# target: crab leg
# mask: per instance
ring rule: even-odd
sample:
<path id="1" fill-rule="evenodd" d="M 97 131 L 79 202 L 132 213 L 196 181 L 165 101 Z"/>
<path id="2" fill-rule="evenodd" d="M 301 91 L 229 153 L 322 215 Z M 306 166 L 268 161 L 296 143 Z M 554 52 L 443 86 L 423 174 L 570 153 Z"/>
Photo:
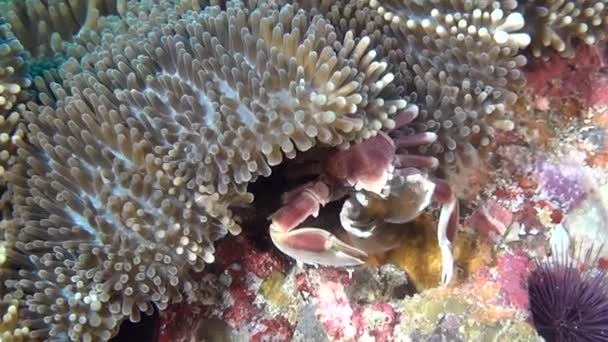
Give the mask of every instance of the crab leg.
<path id="1" fill-rule="evenodd" d="M 442 205 L 437 229 L 437 237 L 442 259 L 442 284 L 447 285 L 453 277 L 453 263 L 452 244 L 457 230 L 459 210 L 457 200 L 447 183 L 439 179 L 430 179 L 418 170 L 414 168 L 396 169 L 393 176 L 384 193 L 387 202 L 383 216 L 385 222 L 399 224 L 408 222 L 414 219 L 434 200 Z"/>
<path id="2" fill-rule="evenodd" d="M 419 108 L 415 105 L 410 105 L 402 111 L 395 115 L 393 119 L 395 123 L 393 130 L 398 129 L 410 123 L 416 119 L 419 114 Z"/>
<path id="3" fill-rule="evenodd" d="M 405 166 L 412 167 L 420 169 L 435 169 L 439 165 L 439 161 L 433 157 L 424 156 L 411 154 L 401 154 L 395 157 L 395 163 L 397 167 Z"/>
<path id="4" fill-rule="evenodd" d="M 452 241 L 454 240 L 457 230 L 459 214 L 459 204 L 457 198 L 455 197 L 448 184 L 441 180 L 435 179 L 436 186 L 435 190 L 434 197 L 438 202 L 442 203 L 437 230 L 437 236 L 442 258 L 442 283 L 444 286 L 449 284 L 453 276 L 454 266 L 454 260 L 452 250 Z"/>
<path id="5" fill-rule="evenodd" d="M 438 137 L 436 133 L 430 132 L 415 134 L 412 135 L 392 138 L 397 148 L 406 148 L 418 146 L 431 144 L 436 141 Z"/>
<path id="6" fill-rule="evenodd" d="M 409 124 L 416 119 L 419 113 L 418 106 L 411 105 L 403 111 L 399 113 L 394 117 L 395 125 L 388 133 L 391 138 L 394 145 L 395 149 L 405 149 L 425 145 L 429 145 L 435 142 L 438 138 L 437 133 L 429 132 L 407 135 L 403 134 L 399 129 Z M 439 162 L 436 158 L 427 156 L 405 153 L 397 153 L 394 159 L 395 167 L 402 168 L 411 167 L 421 169 L 434 169 L 438 167 Z"/>
<path id="7" fill-rule="evenodd" d="M 413 219 L 414 215 L 428 204 L 428 199 L 427 195 L 431 189 L 433 200 L 442 204 L 437 230 L 437 236 L 442 258 L 442 285 L 447 285 L 453 277 L 454 261 L 452 250 L 452 244 L 457 230 L 459 211 L 459 205 L 457 199 L 446 182 L 440 179 L 426 180 L 411 174 L 406 176 L 406 183 L 411 185 L 401 189 L 403 193 L 398 196 L 405 201 L 399 201 L 398 207 L 406 203 L 406 208 L 415 209 L 395 211 L 395 215 L 388 217 L 387 222 L 402 222 Z M 409 167 L 427 169 L 436 169 L 439 163 L 436 158 L 425 156 L 398 153 L 395 158 L 395 167 L 404 169 Z M 424 133 L 405 136 L 393 133 L 393 139 L 396 149 L 407 148 L 436 142 L 437 137 L 436 133 Z M 397 129 L 413 121 L 419 115 L 417 106 L 412 106 L 396 116 L 395 121 Z M 407 204 L 407 198 L 410 198 L 410 203 L 418 203 L 418 207 Z M 429 182 L 433 182 L 435 186 L 429 186 Z"/>
<path id="8" fill-rule="evenodd" d="M 322 182 L 311 182 L 290 192 L 284 198 L 285 204 L 271 216 L 272 222 L 270 226 L 270 235 L 273 242 L 278 249 L 300 262 L 308 264 L 321 264 L 331 266 L 353 266 L 362 264 L 367 257 L 366 253 L 343 242 L 334 235 L 323 229 L 309 227 L 295 229 L 310 216 L 317 216 L 321 207 L 331 199 L 331 190 Z"/>

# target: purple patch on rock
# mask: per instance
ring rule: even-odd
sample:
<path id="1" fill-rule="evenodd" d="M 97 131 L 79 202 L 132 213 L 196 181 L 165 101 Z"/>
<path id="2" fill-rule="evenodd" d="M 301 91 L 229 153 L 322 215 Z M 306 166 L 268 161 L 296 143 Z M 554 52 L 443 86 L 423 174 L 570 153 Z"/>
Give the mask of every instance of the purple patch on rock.
<path id="1" fill-rule="evenodd" d="M 557 202 L 562 208 L 567 211 L 577 206 L 586 198 L 589 188 L 589 176 L 585 168 L 577 165 L 559 164 L 555 164 L 545 161 L 537 163 L 536 171 L 540 180 L 542 191 L 545 194 L 553 201 Z"/>

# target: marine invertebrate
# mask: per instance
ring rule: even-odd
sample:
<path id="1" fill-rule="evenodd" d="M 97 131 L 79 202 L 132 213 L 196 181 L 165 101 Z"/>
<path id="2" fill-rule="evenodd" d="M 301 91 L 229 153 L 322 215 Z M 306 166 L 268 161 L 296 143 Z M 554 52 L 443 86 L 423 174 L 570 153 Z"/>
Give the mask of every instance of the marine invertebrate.
<path id="1" fill-rule="evenodd" d="M 32 339 L 107 340 L 115 333 L 118 323 L 126 317 L 137 322 L 141 311 L 150 313 L 153 304 L 161 309 L 185 296 L 194 297 L 200 283 L 192 275 L 214 260 L 213 242 L 227 234 L 241 231 L 228 207 L 252 200 L 246 186 L 258 177 L 270 175 L 271 167 L 317 145 L 343 146 L 375 136 L 379 130 L 396 126 L 391 117 L 407 103 L 385 90 L 392 79 L 385 62 L 378 62 L 367 52 L 369 40 L 361 39 L 357 44 L 348 33 L 343 41 L 337 41 L 332 27 L 320 16 L 312 18 L 288 5 L 275 10 L 263 6 L 250 13 L 241 6 L 228 6 L 226 12 L 212 5 L 201 11 L 168 16 L 164 25 L 152 26 L 145 36 L 129 32 L 101 37 L 100 46 L 77 61 L 72 60 L 63 66 L 73 71 L 62 75 L 64 84 L 50 83 L 50 94 L 41 95 L 40 103 L 30 102 L 23 114 L 29 128 L 29 141 L 19 141 L 19 163 L 10 173 L 18 228 L 5 231 L 8 257 L 2 269 L 6 287 L 22 307 L 21 320 Z"/>
<path id="2" fill-rule="evenodd" d="M 395 155 L 396 147 L 404 145 L 411 146 L 431 143 L 438 137 L 431 133 L 392 140 L 387 134 L 381 134 L 353 146 L 347 150 L 330 154 L 324 171 L 318 179 L 288 192 L 283 199 L 284 204 L 272 217 L 270 232 L 272 240 L 279 249 L 299 261 L 309 263 L 341 266 L 362 264 L 367 257 L 367 252 L 376 253 L 394 248 L 397 241 L 394 237 L 405 227 L 397 225 L 412 221 L 428 206 L 432 198 L 443 204 L 437 230 L 437 235 L 443 262 L 442 283 L 446 284 L 451 280 L 453 271 L 453 258 L 451 250 L 451 242 L 455 236 L 458 220 L 458 203 L 449 186 L 438 180 L 434 182 L 428 179 L 425 174 L 414 167 L 432 167 L 438 162 L 430 156 Z M 347 199 L 342 208 L 340 219 L 342 226 L 349 234 L 349 242 L 345 243 L 326 230 L 312 227 L 297 228 L 310 215 L 317 216 L 322 205 L 345 196 L 345 185 L 359 190 Z M 413 120 L 419 111 L 413 106 L 396 116 L 397 129 Z"/>
<path id="3" fill-rule="evenodd" d="M 531 272 L 528 280 L 530 307 L 534 323 L 539 334 L 549 341 L 608 341 L 608 282 L 605 271 L 596 269 L 592 258 L 588 255 L 581 261 L 569 256 L 565 252 L 546 261 L 537 261 L 536 269 Z"/>
<path id="4" fill-rule="evenodd" d="M 604 0 L 580 0 L 574 1 L 552 0 L 531 0 L 522 2 L 520 10 L 526 18 L 526 30 L 532 37 L 530 48 L 534 56 L 539 57 L 547 50 L 552 49 L 565 57 L 574 57 L 575 52 L 574 45 L 577 40 L 589 45 L 593 45 L 605 39 L 608 26 L 608 2 Z"/>
<path id="5" fill-rule="evenodd" d="M 369 5 L 389 24 L 399 47 L 389 54 L 391 62 L 398 67 L 395 71 L 397 80 L 403 80 L 405 88 L 411 91 L 410 99 L 420 107 L 420 114 L 414 125 L 416 132 L 434 131 L 438 136 L 437 141 L 429 146 L 418 147 L 418 153 L 438 156 L 442 170 L 448 173 L 461 170 L 463 166 L 475 166 L 479 156 L 478 150 L 491 144 L 496 130 L 501 129 L 509 130 L 514 126 L 510 118 L 511 108 L 517 98 L 517 92 L 524 83 L 524 78 L 519 69 L 527 60 L 517 53 L 529 44 L 530 36 L 520 31 L 524 26 L 524 20 L 521 14 L 514 11 L 517 1 L 432 1 L 427 3 L 408 0 L 394 0 L 386 1 L 370 0 Z M 410 124 L 403 134 L 412 134 Z"/>
<path id="6" fill-rule="evenodd" d="M 16 300 L 11 300 L 0 303 L 0 312 L 4 313 L 0 319 L 0 337 L 4 341 L 27 341 L 27 337 L 29 333 L 29 329 L 26 327 L 21 327 L 19 324 L 19 302 Z"/>
<path id="7" fill-rule="evenodd" d="M 6 113 L 9 113 L 17 101 L 21 90 L 28 87 L 30 83 L 26 76 L 27 70 L 26 60 L 27 54 L 20 42 L 16 39 L 8 23 L 0 19 L 0 110 L 5 118 L 4 123 L 6 123 L 9 118 L 6 117 Z"/>
<path id="8" fill-rule="evenodd" d="M 355 0 L 339 0 L 333 1 L 329 0 L 301 1 L 292 1 L 294 5 L 304 9 L 312 15 L 320 14 L 333 24 L 338 35 L 342 36 L 350 31 L 354 32 L 356 37 L 369 37 L 372 41 L 372 45 L 377 50 L 379 45 L 390 43 L 382 41 L 390 38 L 387 24 L 383 18 L 365 1 Z M 379 53 L 384 52 L 380 49 Z"/>
<path id="9" fill-rule="evenodd" d="M 26 327 L 21 327 L 19 323 L 19 308 L 20 304 L 18 300 L 9 298 L 0 298 L 0 338 L 4 341 L 24 341 L 30 330 Z M 6 254 L 7 250 L 4 243 L 0 242 L 0 267 L 4 264 L 7 258 Z M 6 292 L 4 286 L 0 283 L 0 290 L 3 294 Z M 4 225 L 9 222 L 5 221 L 0 224 Z"/>
<path id="10" fill-rule="evenodd" d="M 125 0 L 90 0 L 84 1 L 62 0 L 27 0 L 23 1 L 4 1 L 0 3 L 0 10 L 11 25 L 16 36 L 26 49 L 35 57 L 49 57 L 55 54 L 65 52 L 64 42 L 68 42 L 82 30 L 87 29 L 96 30 L 99 17 L 104 15 L 124 13 L 126 5 Z M 79 51 L 78 55 L 82 55 L 85 51 Z M 77 53 L 73 50 L 72 55 Z"/>
<path id="11" fill-rule="evenodd" d="M 15 161 L 15 153 L 16 149 L 14 142 L 22 138 L 24 134 L 23 130 L 16 128 L 20 119 L 20 115 L 16 107 L 19 102 L 23 101 L 25 97 L 22 91 L 29 87 L 31 82 L 27 76 L 28 69 L 26 62 L 28 54 L 20 43 L 15 37 L 12 32 L 9 25 L 2 19 L 0 19 L 0 221 L 9 217 L 10 206 L 8 204 L 11 194 L 6 188 L 6 172 Z"/>
<path id="12" fill-rule="evenodd" d="M 295 1 L 300 6 L 323 14 L 339 28 L 347 30 L 352 29 L 378 39 L 372 43 L 378 54 L 387 58 L 396 74 L 394 84 L 397 93 L 407 89 L 415 89 L 410 94 L 411 101 L 419 106 L 420 112 L 413 125 L 404 125 L 402 130 L 396 132 L 395 138 L 403 138 L 429 131 L 437 134 L 438 138 L 428 146 L 424 144 L 401 146 L 401 152 L 406 149 L 422 155 L 434 155 L 440 159 L 440 174 L 450 176 L 466 167 L 477 166 L 479 150 L 491 145 L 496 129 L 509 130 L 515 126 L 511 119 L 512 109 L 524 80 L 520 69 L 527 61 L 519 52 L 529 44 L 531 36 L 521 31 L 524 26 L 523 16 L 516 11 L 517 1 L 466 2 L 462 1 L 450 2 L 438 1 L 427 4 L 414 1 L 371 1 L 367 3 L 356 1 L 343 1 L 332 6 L 331 2 L 319 1 L 308 3 Z"/>

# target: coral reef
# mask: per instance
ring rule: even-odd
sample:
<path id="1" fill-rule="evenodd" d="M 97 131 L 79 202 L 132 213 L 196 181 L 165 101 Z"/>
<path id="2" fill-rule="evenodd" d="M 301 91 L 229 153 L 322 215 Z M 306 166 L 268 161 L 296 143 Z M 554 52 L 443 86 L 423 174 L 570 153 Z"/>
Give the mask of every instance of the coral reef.
<path id="1" fill-rule="evenodd" d="M 532 326 L 525 322 L 527 315 L 527 291 L 525 287 L 529 266 L 528 257 L 519 253 L 502 253 L 496 266 L 492 268 L 482 267 L 456 288 L 446 289 L 432 289 L 405 299 L 402 304 L 401 319 L 395 336 L 409 336 L 415 340 L 441 338 L 452 340 L 496 340 L 535 341 L 539 339 Z"/>
<path id="2" fill-rule="evenodd" d="M 606 238 L 606 142 L 608 84 L 602 52 L 595 47 L 605 36 L 606 1 L 366 0 L 159 0 L 0 0 L 0 185 L 3 191 L 0 200 L 0 340 L 109 340 L 125 319 L 136 323 L 152 312 L 161 310 L 161 341 L 187 341 L 193 339 L 303 340 L 494 339 L 533 341 L 540 339 L 527 320 L 531 313 L 540 335 L 552 334 L 542 318 L 556 318 L 558 308 L 545 306 L 557 292 L 544 279 L 588 285 L 562 287 L 562 291 L 587 291 L 590 283 L 604 297 L 604 272 L 569 269 L 569 264 L 537 264 L 526 284 L 531 258 L 542 258 L 568 238 L 585 246 Z M 468 194 L 458 212 L 465 216 L 453 250 L 458 273 L 452 286 L 438 289 L 442 257 L 433 212 L 402 226 L 399 240 L 391 252 L 374 256 L 358 269 L 301 268 L 288 261 L 269 243 L 266 214 L 276 209 L 273 197 L 286 190 L 286 183 L 253 191 L 254 183 L 301 166 L 303 174 L 316 166 L 300 152 L 339 151 L 389 131 L 403 154 L 440 161 L 439 170 L 423 170 L 432 177 L 445 178 L 458 195 Z M 524 69 L 527 47 L 536 58 Z M 337 206 L 322 208 L 337 220 Z M 605 253 L 599 253 L 599 264 L 606 264 Z"/>
<path id="3" fill-rule="evenodd" d="M 239 237 L 228 243 L 222 242 L 218 247 L 219 274 L 218 281 L 229 287 L 219 304 L 207 306 L 194 305 L 171 307 L 162 320 L 161 341 L 186 341 L 203 332 L 203 327 L 207 327 L 209 333 L 220 334 L 224 337 L 255 339 L 261 337 L 277 336 L 280 341 L 292 341 L 368 340 L 383 341 L 432 338 L 438 337 L 467 339 L 496 337 L 519 341 L 536 341 L 540 339 L 527 321 L 527 302 L 526 279 L 529 269 L 529 259 L 520 253 L 503 253 L 497 266 L 493 267 L 482 266 L 473 271 L 471 277 L 458 287 L 433 289 L 411 296 L 416 291 L 401 267 L 389 263 L 378 267 L 365 267 L 354 269 L 351 273 L 343 269 L 321 267 L 302 269 L 285 264 L 275 250 L 264 252 Z M 217 323 L 218 318 L 230 323 L 231 330 Z"/>
<path id="4" fill-rule="evenodd" d="M 568 233 L 568 237 L 576 247 L 582 251 L 589 251 L 593 253 L 597 253 L 600 258 L 608 258 L 608 251 L 599 243 L 608 240 L 608 228 L 604 223 L 608 218 L 608 214 L 606 210 L 608 203 L 608 187 L 605 182 L 601 184 L 594 183 L 592 188 L 588 192 L 589 196 L 576 207 L 570 211 L 563 221 L 563 225 Z"/>
<path id="5" fill-rule="evenodd" d="M 598 72 L 605 67 L 601 51 L 594 47 L 583 45 L 576 52 L 572 59 L 565 58 L 557 54 L 544 55 L 544 59 L 533 59 L 525 68 L 527 81 L 526 86 L 527 90 L 531 92 L 537 102 L 541 99 L 548 103 L 544 111 L 565 107 L 565 100 L 574 101 L 578 107 L 592 106 L 599 101 L 593 99 L 593 95 L 598 97 L 601 93 L 593 90 L 599 88 L 597 80 L 600 78 Z M 571 117 L 572 110 L 564 111 L 563 115 Z"/>
<path id="6" fill-rule="evenodd" d="M 201 302 L 190 304 L 184 303 L 176 304 L 161 314 L 161 333 L 159 341 L 188 341 L 214 337 L 220 340 L 252 340 L 264 341 L 263 337 L 277 336 L 286 341 L 293 332 L 293 325 L 297 317 L 297 308 L 301 303 L 288 289 L 293 287 L 294 283 L 288 280 L 292 275 L 286 274 L 288 265 L 285 259 L 274 250 L 265 251 L 251 243 L 244 235 L 225 238 L 218 243 L 216 254 L 217 262 L 209 267 L 205 276 L 211 278 L 219 296 L 210 302 Z"/>

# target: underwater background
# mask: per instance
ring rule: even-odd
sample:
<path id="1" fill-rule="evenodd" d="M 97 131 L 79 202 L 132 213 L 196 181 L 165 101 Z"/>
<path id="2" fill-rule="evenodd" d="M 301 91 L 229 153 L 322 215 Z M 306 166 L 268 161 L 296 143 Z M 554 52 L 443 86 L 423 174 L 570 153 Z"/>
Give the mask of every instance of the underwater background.
<path id="1" fill-rule="evenodd" d="M 246 0 L 0 0 L 0 341 L 258 341 L 608 341 L 608 172 L 608 77 L 607 60 L 608 0 Z"/>

